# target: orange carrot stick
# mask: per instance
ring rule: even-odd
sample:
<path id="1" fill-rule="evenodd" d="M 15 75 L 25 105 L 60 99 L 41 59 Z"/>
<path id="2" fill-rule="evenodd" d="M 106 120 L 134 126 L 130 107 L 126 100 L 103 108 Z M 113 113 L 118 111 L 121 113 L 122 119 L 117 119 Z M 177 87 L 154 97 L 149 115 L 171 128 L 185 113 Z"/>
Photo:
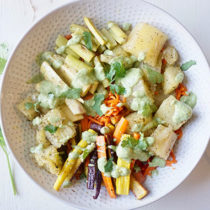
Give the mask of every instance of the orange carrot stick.
<path id="1" fill-rule="evenodd" d="M 119 144 L 121 137 L 125 132 L 127 128 L 128 124 L 128 122 L 123 116 L 118 123 L 114 132 L 113 136 L 116 140 L 116 142 L 114 143 Z"/>
<path id="2" fill-rule="evenodd" d="M 104 157 L 107 158 L 106 151 L 106 146 L 105 137 L 103 136 L 98 136 L 96 139 L 97 148 L 98 158 Z M 114 188 L 111 177 L 108 177 L 103 174 L 105 173 L 102 173 L 102 175 L 103 181 L 108 192 L 111 198 L 116 198 L 116 196 Z"/>
<path id="3" fill-rule="evenodd" d="M 81 120 L 81 130 L 84 131 L 88 130 L 88 119 L 86 115 L 84 118 L 84 119 Z"/>

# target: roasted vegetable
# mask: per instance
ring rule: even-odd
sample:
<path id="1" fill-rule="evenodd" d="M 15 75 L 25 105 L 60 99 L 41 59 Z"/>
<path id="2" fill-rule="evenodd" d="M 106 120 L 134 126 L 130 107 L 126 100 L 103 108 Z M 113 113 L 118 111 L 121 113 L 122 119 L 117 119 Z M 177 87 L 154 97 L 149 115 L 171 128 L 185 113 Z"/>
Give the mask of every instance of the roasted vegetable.
<path id="1" fill-rule="evenodd" d="M 166 122 L 166 124 L 171 125 L 174 131 L 178 129 L 191 118 L 192 114 L 192 110 L 191 107 L 182 102 L 177 100 L 173 95 L 170 95 L 169 97 L 164 100 L 157 111 L 155 115 L 156 118 L 160 118 L 162 120 Z"/>
<path id="2" fill-rule="evenodd" d="M 144 23 L 140 23 L 135 26 L 131 32 L 128 37 L 128 41 L 123 46 L 124 50 L 138 57 L 140 53 L 145 53 L 145 57 L 144 61 L 148 64 L 154 67 L 156 66 L 159 55 L 165 43 L 168 38 L 163 32 L 151 25 Z"/>
<path id="3" fill-rule="evenodd" d="M 168 66 L 167 68 L 166 66 L 164 73 L 163 88 L 164 94 L 168 94 L 175 90 L 178 86 L 182 82 L 184 78 L 184 74 L 180 68 L 178 67 Z"/>
<path id="4" fill-rule="evenodd" d="M 87 188 L 93 190 L 94 188 L 94 184 L 96 179 L 97 163 L 97 151 L 94 151 L 91 157 L 90 156 L 90 161 L 88 167 L 88 171 L 87 184 Z"/>
<path id="5" fill-rule="evenodd" d="M 122 44 L 127 40 L 127 36 L 126 33 L 124 33 L 122 29 L 115 23 L 111 21 L 108 22 L 108 27 L 112 37 L 120 44 Z"/>
<path id="6" fill-rule="evenodd" d="M 131 182 L 130 186 L 131 190 L 134 194 L 138 200 L 141 199 L 146 196 L 148 192 L 147 191 L 135 178 L 131 175 Z"/>
<path id="7" fill-rule="evenodd" d="M 107 158 L 106 151 L 106 144 L 105 137 L 103 136 L 98 136 L 96 142 L 97 146 L 98 158 L 102 158 L 103 157 Z M 111 177 L 108 177 L 103 174 L 105 173 L 102 173 L 102 177 L 106 188 L 111 198 L 116 198 L 116 196 L 114 188 Z"/>
<path id="8" fill-rule="evenodd" d="M 103 126 L 100 125 L 92 122 L 90 126 L 90 129 L 92 129 L 98 133 L 100 133 L 100 131 Z"/>
<path id="9" fill-rule="evenodd" d="M 107 42 L 106 41 L 103 36 L 101 32 L 97 29 L 93 23 L 90 18 L 86 17 L 84 17 L 84 21 L 88 28 L 95 37 L 100 44 L 103 45 Z"/>
<path id="10" fill-rule="evenodd" d="M 25 98 L 22 102 L 17 105 L 17 107 L 19 110 L 19 111 L 23 113 L 28 120 L 33 120 L 37 115 L 38 117 L 39 113 L 35 111 L 34 107 L 34 103 L 36 103 L 30 98 L 32 97 L 28 97 L 26 98 Z"/>
<path id="11" fill-rule="evenodd" d="M 164 159 L 167 160 L 172 148 L 173 148 L 175 142 L 177 138 L 177 136 L 173 131 L 171 126 L 167 127 L 160 125 L 156 128 L 156 129 L 152 135 L 153 138 L 154 136 L 154 142 L 150 148 L 149 149 L 152 153 L 159 157 Z"/>
<path id="12" fill-rule="evenodd" d="M 98 170 L 97 169 L 96 176 L 96 193 L 94 197 L 93 195 L 93 199 L 97 199 L 100 193 L 101 186 L 102 180 L 102 176 L 100 171 Z"/>

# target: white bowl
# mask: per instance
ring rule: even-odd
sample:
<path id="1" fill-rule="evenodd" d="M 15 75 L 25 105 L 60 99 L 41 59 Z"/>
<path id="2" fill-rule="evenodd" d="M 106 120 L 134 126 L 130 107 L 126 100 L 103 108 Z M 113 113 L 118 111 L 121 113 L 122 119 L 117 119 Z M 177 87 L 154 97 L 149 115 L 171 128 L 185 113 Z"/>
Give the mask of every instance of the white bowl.
<path id="1" fill-rule="evenodd" d="M 209 108 L 210 96 L 210 77 L 209 68 L 205 58 L 198 45 L 186 29 L 173 18 L 165 12 L 145 2 L 138 0 L 89 0 L 91 1 L 84 0 L 78 2 L 67 4 L 49 14 L 43 18 L 30 29 L 23 37 L 14 51 L 8 62 L 3 78 L 1 94 L 1 117 L 3 133 L 9 147 L 17 161 L 23 169 L 32 179 L 36 183 L 51 194 L 60 199 L 66 201 L 72 206 L 84 209 L 129 209 L 143 206 L 157 200 L 171 191 L 181 183 L 190 173 L 200 159 L 206 148 L 209 138 L 209 124 L 210 112 Z M 94 192 L 86 189 L 86 185 L 84 181 L 77 182 L 69 189 L 63 189 L 59 192 L 55 192 L 52 187 L 56 177 L 49 174 L 42 169 L 38 168 L 29 155 L 29 148 L 34 145 L 35 140 L 34 136 L 35 132 L 31 127 L 29 122 L 16 110 L 16 104 L 22 100 L 33 88 L 25 82 L 40 70 L 35 63 L 35 58 L 38 53 L 45 50 L 53 49 L 56 38 L 58 34 L 69 34 L 69 24 L 74 23 L 83 24 L 83 16 L 91 17 L 99 28 L 103 26 L 109 19 L 119 23 L 128 22 L 134 25 L 139 22 L 147 22 L 156 26 L 166 33 L 170 38 L 170 42 L 178 49 L 182 62 L 192 59 L 197 61 L 197 65 L 193 66 L 190 70 L 186 72 L 186 84 L 188 89 L 196 93 L 198 97 L 198 103 L 194 110 L 194 116 L 190 122 L 184 127 L 184 134 L 182 139 L 176 144 L 175 151 L 177 157 L 178 163 L 174 166 L 175 170 L 169 167 L 159 169 L 159 175 L 153 178 L 148 178 L 145 184 L 150 193 L 143 200 L 136 200 L 132 193 L 128 196 L 120 196 L 116 199 L 110 199 L 103 186 L 98 200 L 92 200 Z"/>

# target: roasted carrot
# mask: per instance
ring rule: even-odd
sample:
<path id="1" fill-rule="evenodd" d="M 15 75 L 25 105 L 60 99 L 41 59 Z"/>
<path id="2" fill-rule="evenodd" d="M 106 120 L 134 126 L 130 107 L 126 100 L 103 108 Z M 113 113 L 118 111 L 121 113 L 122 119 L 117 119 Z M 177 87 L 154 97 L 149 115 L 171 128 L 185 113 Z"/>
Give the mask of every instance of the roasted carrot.
<path id="1" fill-rule="evenodd" d="M 81 120 L 81 130 L 84 131 L 88 130 L 88 119 L 86 115 L 84 118 L 84 119 Z"/>
<path id="2" fill-rule="evenodd" d="M 148 166 L 144 172 L 143 176 L 144 175 L 145 176 L 149 175 L 149 176 L 153 175 L 150 173 L 157 168 L 155 167 L 150 167 Z"/>
<path id="3" fill-rule="evenodd" d="M 135 177 L 135 179 L 140 183 L 138 184 L 142 184 L 145 180 L 146 178 L 141 171 L 136 172 L 134 168 L 134 167 L 136 160 L 132 160 L 130 166 L 130 168 L 132 172 L 133 177 Z"/>
<path id="4" fill-rule="evenodd" d="M 181 96 L 185 95 L 186 96 L 187 95 L 186 91 L 187 93 L 187 89 L 181 82 L 175 91 L 176 95 L 176 99 L 179 100 L 180 100 Z"/>
<path id="5" fill-rule="evenodd" d="M 133 136 L 136 140 L 139 140 L 140 136 L 140 134 L 136 132 L 135 133 L 134 131 Z"/>
<path id="6" fill-rule="evenodd" d="M 113 136 L 116 140 L 116 142 L 114 143 L 119 144 L 121 137 L 125 132 L 127 128 L 128 124 L 128 122 L 123 116 L 118 123 L 114 132 Z"/>
<path id="7" fill-rule="evenodd" d="M 174 132 L 177 134 L 177 140 L 181 139 L 181 138 L 183 135 L 182 128 L 180 128 Z"/>
<path id="8" fill-rule="evenodd" d="M 93 122 L 100 125 L 103 125 L 103 123 L 102 123 L 90 116 L 88 116 L 88 119 Z"/>
<path id="9" fill-rule="evenodd" d="M 105 137 L 103 136 L 98 136 L 96 139 L 97 148 L 98 158 L 102 158 L 103 157 L 107 158 L 106 151 L 106 146 Z M 105 173 L 102 173 L 102 175 L 103 181 L 108 192 L 111 198 L 116 198 L 116 196 L 114 188 L 111 177 L 108 177 L 103 174 Z"/>
<path id="10" fill-rule="evenodd" d="M 65 38 L 68 40 L 72 38 L 72 35 L 70 34 L 66 35 L 65 34 Z"/>
<path id="11" fill-rule="evenodd" d="M 173 158 L 171 160 L 167 160 L 166 162 L 166 166 L 173 166 L 171 165 L 177 163 L 177 161 L 174 153 L 173 150 L 172 150 L 170 154 L 169 158 Z"/>
<path id="12" fill-rule="evenodd" d="M 135 160 L 134 159 L 131 161 L 130 168 L 132 172 L 133 169 L 135 164 Z"/>
<path id="13" fill-rule="evenodd" d="M 93 94 L 89 94 L 87 95 L 82 99 L 87 100 L 91 100 L 89 99 L 93 98 Z"/>

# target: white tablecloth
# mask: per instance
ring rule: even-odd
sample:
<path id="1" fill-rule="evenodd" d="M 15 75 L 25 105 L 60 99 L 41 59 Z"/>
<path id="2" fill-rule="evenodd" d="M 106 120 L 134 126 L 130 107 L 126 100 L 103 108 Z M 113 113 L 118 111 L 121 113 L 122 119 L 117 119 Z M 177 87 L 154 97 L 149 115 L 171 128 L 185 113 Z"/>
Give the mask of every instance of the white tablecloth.
<path id="1" fill-rule="evenodd" d="M 68 210 L 74 209 L 71 206 L 54 199 L 44 192 L 30 180 L 17 164 L 12 161 L 11 160 L 18 192 L 18 196 L 13 196 L 5 157 L 2 150 L 0 150 L 0 210 L 12 210 L 16 209 L 21 210 L 44 210 L 48 209 L 53 210 L 57 209 Z M 197 166 L 187 179 L 176 189 L 171 193 L 165 197 L 154 203 L 140 209 L 144 210 L 189 210 L 205 210 L 210 209 L 209 201 L 210 195 L 210 145 L 209 145 L 205 154 Z M 34 22 L 49 11 L 62 4 L 71 0 L 0 0 L 0 43 L 4 42 L 8 42 L 11 47 L 14 47 L 17 42 L 26 29 L 31 26 Z M 181 22 L 182 22 L 198 41 L 207 57 L 207 58 L 210 63 L 210 40 L 209 36 L 210 32 L 210 0 L 205 0 L 146 0 L 164 9 L 176 17 Z"/>

